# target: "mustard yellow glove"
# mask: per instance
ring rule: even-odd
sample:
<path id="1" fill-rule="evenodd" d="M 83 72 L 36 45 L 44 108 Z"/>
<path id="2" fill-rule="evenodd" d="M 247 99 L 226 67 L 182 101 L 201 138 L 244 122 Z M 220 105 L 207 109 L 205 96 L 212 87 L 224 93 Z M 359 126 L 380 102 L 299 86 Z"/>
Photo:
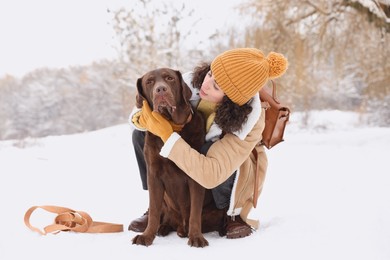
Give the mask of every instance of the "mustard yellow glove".
<path id="1" fill-rule="evenodd" d="M 142 112 L 138 122 L 143 127 L 147 129 L 147 130 L 155 135 L 160 137 L 165 144 L 166 141 L 170 136 L 173 132 L 173 129 L 171 125 L 168 120 L 167 120 L 160 114 L 156 112 L 152 112 L 151 109 L 146 101 L 143 101 Z"/>
<path id="2" fill-rule="evenodd" d="M 132 124 L 137 128 L 141 130 L 146 130 L 139 122 L 140 117 L 142 113 L 142 110 L 140 110 L 133 114 L 133 115 L 131 119 Z"/>

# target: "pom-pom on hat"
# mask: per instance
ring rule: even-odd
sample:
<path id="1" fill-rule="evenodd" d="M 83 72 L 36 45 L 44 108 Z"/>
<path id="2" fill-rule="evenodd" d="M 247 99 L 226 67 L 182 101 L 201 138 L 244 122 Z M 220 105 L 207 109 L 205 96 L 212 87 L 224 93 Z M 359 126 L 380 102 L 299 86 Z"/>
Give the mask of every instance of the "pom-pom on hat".
<path id="1" fill-rule="evenodd" d="M 259 49 L 253 48 L 238 48 L 236 49 L 228 50 L 217 56 L 211 63 L 211 70 L 217 84 L 233 102 L 241 106 L 248 102 L 253 96 L 257 94 L 262 87 L 267 83 L 268 79 L 272 79 L 277 78 L 284 74 L 287 69 L 288 63 L 286 58 L 281 54 L 273 52 L 270 52 L 266 58 Z"/>

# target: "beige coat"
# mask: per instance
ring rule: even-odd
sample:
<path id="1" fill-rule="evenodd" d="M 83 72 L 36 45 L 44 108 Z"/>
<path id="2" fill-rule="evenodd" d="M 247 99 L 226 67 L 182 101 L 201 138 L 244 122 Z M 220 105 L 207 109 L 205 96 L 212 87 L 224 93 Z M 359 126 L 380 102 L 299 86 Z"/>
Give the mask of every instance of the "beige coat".
<path id="1" fill-rule="evenodd" d="M 230 207 L 228 213 L 230 215 L 236 215 L 240 214 L 241 218 L 254 228 L 258 228 L 258 222 L 248 219 L 248 215 L 253 206 L 253 198 L 255 175 L 255 160 L 252 151 L 255 146 L 258 153 L 259 176 L 258 180 L 259 194 L 261 193 L 266 173 L 268 163 L 266 154 L 263 146 L 258 145 L 262 138 L 262 134 L 265 124 L 265 110 L 261 109 L 260 116 L 248 133 L 245 138 L 240 138 L 233 134 L 227 134 L 221 139 L 216 141 L 210 148 L 206 157 L 190 147 L 177 133 L 173 133 L 162 148 L 161 155 L 168 158 L 193 179 L 206 188 L 210 189 L 215 187 L 222 183 L 237 170 L 237 174 L 231 200 Z"/>

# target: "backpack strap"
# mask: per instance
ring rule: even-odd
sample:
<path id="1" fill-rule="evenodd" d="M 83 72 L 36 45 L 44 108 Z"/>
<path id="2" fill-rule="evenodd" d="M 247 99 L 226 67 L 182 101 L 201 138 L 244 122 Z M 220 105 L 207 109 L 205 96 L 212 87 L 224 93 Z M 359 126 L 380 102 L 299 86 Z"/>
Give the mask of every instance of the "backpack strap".
<path id="1" fill-rule="evenodd" d="M 261 107 L 265 109 L 266 110 L 270 108 L 272 106 L 268 103 L 270 102 L 264 101 L 261 102 Z"/>
<path id="2" fill-rule="evenodd" d="M 259 195 L 259 187 L 258 181 L 259 175 L 259 171 L 258 162 L 259 164 L 258 157 L 258 153 L 255 147 L 252 151 L 253 154 L 255 158 L 256 163 L 255 168 L 256 169 L 255 172 L 254 189 L 253 194 L 253 207 L 256 208 Z"/>
<path id="3" fill-rule="evenodd" d="M 34 206 L 27 210 L 24 216 L 24 221 L 25 225 L 33 231 L 40 233 L 41 235 L 45 235 L 49 233 L 57 234 L 61 231 L 69 231 L 91 233 L 102 233 L 123 232 L 123 225 L 103 222 L 94 222 L 88 213 L 81 211 L 76 211 L 68 208 L 56 206 Z M 51 213 L 57 214 L 54 220 L 54 223 L 47 226 L 43 228 L 43 230 L 33 226 L 30 223 L 30 218 L 33 212 L 39 208 L 45 210 Z"/>

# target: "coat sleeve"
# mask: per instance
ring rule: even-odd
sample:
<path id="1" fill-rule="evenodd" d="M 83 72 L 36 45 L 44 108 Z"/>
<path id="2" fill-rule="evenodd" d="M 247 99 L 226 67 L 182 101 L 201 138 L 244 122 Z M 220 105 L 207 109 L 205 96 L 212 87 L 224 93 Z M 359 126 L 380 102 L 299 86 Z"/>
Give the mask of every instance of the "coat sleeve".
<path id="1" fill-rule="evenodd" d="M 210 189 L 216 187 L 227 179 L 234 171 L 238 169 L 243 162 L 248 158 L 252 150 L 261 140 L 264 127 L 265 112 L 262 110 L 261 116 L 251 131 L 244 140 L 243 140 L 232 134 L 227 134 L 221 139 L 212 144 L 206 156 L 201 154 L 191 147 L 178 135 L 174 139 L 173 144 L 164 151 L 165 147 L 161 152 L 161 155 L 166 157 L 172 161 L 189 176 L 204 187 Z M 170 146 L 169 141 L 165 145 Z"/>

